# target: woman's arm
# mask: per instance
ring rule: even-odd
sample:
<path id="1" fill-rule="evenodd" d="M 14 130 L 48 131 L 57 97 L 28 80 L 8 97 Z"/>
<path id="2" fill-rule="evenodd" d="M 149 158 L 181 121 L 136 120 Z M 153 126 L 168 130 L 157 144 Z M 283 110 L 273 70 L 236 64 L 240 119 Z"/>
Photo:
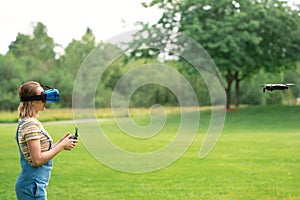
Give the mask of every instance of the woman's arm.
<path id="1" fill-rule="evenodd" d="M 54 147 L 58 145 L 58 144 L 62 142 L 65 138 L 68 138 L 72 135 L 69 133 L 64 136 L 58 141 L 52 146 Z"/>
<path id="2" fill-rule="evenodd" d="M 31 156 L 32 164 L 34 167 L 38 167 L 43 164 L 47 162 L 53 158 L 60 152 L 63 150 L 70 150 L 76 145 L 77 141 L 78 140 L 69 139 L 69 137 L 67 137 L 72 135 L 70 134 L 66 134 L 61 140 L 55 144 L 53 148 L 48 151 L 44 152 L 41 152 L 40 140 L 38 139 L 31 140 L 27 141 L 28 146 L 30 155 Z"/>

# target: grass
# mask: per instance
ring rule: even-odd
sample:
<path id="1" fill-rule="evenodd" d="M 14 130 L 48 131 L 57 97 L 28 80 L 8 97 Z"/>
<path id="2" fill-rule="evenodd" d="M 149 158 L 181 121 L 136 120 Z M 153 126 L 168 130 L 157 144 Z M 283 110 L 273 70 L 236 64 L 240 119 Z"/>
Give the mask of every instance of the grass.
<path id="1" fill-rule="evenodd" d="M 47 109 L 39 116 L 39 120 L 43 122 L 50 121 L 72 120 L 73 118 L 73 114 L 72 109 L 67 109 L 69 108 L 64 109 L 60 108 L 59 109 L 51 108 L 52 109 Z M 114 116 L 111 109 L 109 108 L 99 108 L 99 109 L 87 111 L 88 110 L 83 110 L 83 113 L 88 113 L 87 116 L 80 116 L 83 118 L 96 115 L 95 116 L 98 118 L 110 118 L 114 117 Z M 0 109 L 0 123 L 13 123 L 18 121 L 18 115 L 17 111 L 1 111 Z M 143 116 L 148 113 L 149 109 L 147 108 L 131 108 L 130 111 L 130 115 L 133 116 L 137 117 L 142 115 Z M 166 107 L 166 112 L 171 113 L 178 113 L 180 109 L 179 107 Z M 123 110 L 121 109 L 117 110 L 116 108 L 115 112 L 117 116 L 128 116 L 127 110 Z M 210 108 L 206 107 L 202 107 L 198 109 L 206 110 Z M 186 108 L 191 110 L 195 110 L 195 108 Z M 155 109 L 152 110 L 155 112 Z M 81 110 L 78 111 L 81 112 Z"/>
<path id="2" fill-rule="evenodd" d="M 54 166 L 48 190 L 48 199 L 156 199 L 226 199 L 230 200 L 234 199 L 293 200 L 300 199 L 300 136 L 299 129 L 300 107 L 294 106 L 269 106 L 265 107 L 247 107 L 227 113 L 225 125 L 221 136 L 212 152 L 205 159 L 199 159 L 199 152 L 210 117 L 210 112 L 201 110 L 201 127 L 193 143 L 182 157 L 167 167 L 150 173 L 134 174 L 117 171 L 106 166 L 95 159 L 80 142 L 74 151 L 64 151 L 54 159 Z M 16 144 L 14 140 L 15 125 L 0 125 L 0 165 L 0 199 L 14 199 L 14 183 L 20 169 L 18 160 L 19 156 Z M 162 146 L 173 136 L 177 129 L 178 116 L 175 111 L 169 120 L 170 125 L 163 131 L 166 137 L 159 135 L 154 137 L 148 144 L 140 140 L 131 140 L 119 134 L 118 129 L 112 122 L 108 121 L 102 123 L 103 128 L 111 133 L 110 138 L 117 144 L 134 151 L 143 152 L 146 147 L 150 149 Z M 49 124 L 44 125 L 54 138 L 56 140 L 67 131 L 74 130 L 74 124 Z M 146 123 L 148 118 L 141 115 L 135 117 L 139 123 Z"/>

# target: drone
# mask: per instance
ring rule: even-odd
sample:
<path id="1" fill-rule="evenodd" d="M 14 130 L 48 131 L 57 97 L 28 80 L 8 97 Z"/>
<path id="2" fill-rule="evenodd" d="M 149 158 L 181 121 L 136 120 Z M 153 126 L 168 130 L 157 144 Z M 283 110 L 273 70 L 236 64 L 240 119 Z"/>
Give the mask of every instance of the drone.
<path id="1" fill-rule="evenodd" d="M 286 90 L 290 87 L 288 86 L 292 86 L 295 84 L 288 83 L 286 84 L 267 84 L 263 85 L 263 92 L 267 91 L 266 90 L 270 91 L 277 90 Z"/>

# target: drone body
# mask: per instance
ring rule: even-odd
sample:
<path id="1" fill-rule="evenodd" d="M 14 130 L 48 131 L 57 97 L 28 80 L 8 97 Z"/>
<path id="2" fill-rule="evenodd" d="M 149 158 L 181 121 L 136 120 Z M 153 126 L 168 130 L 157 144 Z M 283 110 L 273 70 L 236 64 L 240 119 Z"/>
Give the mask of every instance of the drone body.
<path id="1" fill-rule="evenodd" d="M 267 91 L 266 90 L 270 91 L 277 90 L 286 90 L 290 87 L 288 86 L 292 86 L 295 84 L 291 84 L 287 83 L 289 84 L 265 84 L 263 87 L 263 92 Z"/>

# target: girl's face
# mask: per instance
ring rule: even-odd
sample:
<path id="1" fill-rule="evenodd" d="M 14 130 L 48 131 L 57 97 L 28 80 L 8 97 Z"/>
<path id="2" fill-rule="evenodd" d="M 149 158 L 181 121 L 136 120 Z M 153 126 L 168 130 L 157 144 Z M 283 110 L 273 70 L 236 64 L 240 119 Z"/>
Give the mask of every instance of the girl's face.
<path id="1" fill-rule="evenodd" d="M 38 101 L 33 101 L 32 106 L 32 107 L 36 114 L 37 113 L 40 111 L 44 111 L 45 109 L 45 107 L 46 103 L 40 100 Z M 38 94 L 40 95 L 44 90 L 42 87 L 38 87 L 37 90 L 37 94 Z"/>

